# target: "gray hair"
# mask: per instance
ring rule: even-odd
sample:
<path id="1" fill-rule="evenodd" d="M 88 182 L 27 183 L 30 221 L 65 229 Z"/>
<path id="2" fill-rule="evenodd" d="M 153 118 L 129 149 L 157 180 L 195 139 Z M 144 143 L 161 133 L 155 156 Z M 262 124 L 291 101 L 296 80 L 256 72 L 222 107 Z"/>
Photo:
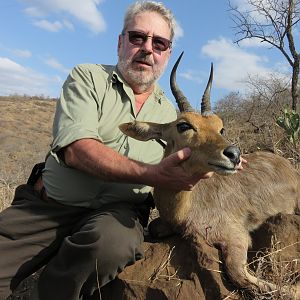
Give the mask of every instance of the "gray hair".
<path id="1" fill-rule="evenodd" d="M 167 9 L 162 2 L 148 1 L 137 1 L 128 7 L 124 19 L 124 23 L 122 33 L 124 33 L 130 21 L 137 15 L 144 12 L 155 12 L 159 14 L 167 23 L 169 27 L 171 32 L 171 36 L 170 37 L 172 41 L 173 39 L 175 30 L 176 22 L 175 18 L 171 10 Z"/>

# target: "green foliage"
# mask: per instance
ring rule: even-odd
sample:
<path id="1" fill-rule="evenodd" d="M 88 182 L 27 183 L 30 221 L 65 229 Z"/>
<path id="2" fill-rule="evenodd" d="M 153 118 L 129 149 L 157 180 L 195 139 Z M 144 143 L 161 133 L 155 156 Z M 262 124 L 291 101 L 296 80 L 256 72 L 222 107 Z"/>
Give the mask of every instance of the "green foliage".
<path id="1" fill-rule="evenodd" d="M 300 123 L 300 117 L 299 113 L 296 112 L 292 110 L 293 111 L 289 111 L 286 109 L 284 109 L 284 115 L 277 118 L 276 122 L 280 127 L 284 129 L 290 141 L 295 145 L 299 139 Z"/>

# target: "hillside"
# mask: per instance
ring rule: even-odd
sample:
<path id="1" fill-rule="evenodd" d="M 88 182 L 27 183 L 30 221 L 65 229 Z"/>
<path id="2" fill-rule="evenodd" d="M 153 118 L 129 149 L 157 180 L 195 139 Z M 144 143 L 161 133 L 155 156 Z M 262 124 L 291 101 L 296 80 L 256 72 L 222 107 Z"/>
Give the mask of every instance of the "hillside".
<path id="1" fill-rule="evenodd" d="M 52 135 L 51 131 L 55 108 L 55 100 L 51 100 L 22 97 L 0 97 L 0 111 L 1 115 L 0 122 L 0 210 L 6 206 L 10 200 L 11 192 L 15 186 L 26 181 L 30 173 L 32 167 L 35 163 L 43 161 L 51 143 Z"/>

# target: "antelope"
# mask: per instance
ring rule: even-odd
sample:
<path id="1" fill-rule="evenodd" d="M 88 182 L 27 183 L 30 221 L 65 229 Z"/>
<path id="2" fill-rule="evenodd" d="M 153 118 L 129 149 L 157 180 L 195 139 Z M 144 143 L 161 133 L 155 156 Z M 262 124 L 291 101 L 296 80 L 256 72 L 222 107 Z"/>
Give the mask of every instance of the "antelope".
<path id="1" fill-rule="evenodd" d="M 210 95 L 213 73 L 212 67 L 207 85 L 201 103 L 201 114 L 194 110 L 178 87 L 176 81 L 176 70 L 183 54 L 182 53 L 173 67 L 170 78 L 171 89 L 180 111 L 176 120 L 166 124 L 159 124 L 147 122 L 132 122 L 120 125 L 120 130 L 127 135 L 138 140 L 145 141 L 153 139 L 166 141 L 165 157 L 185 147 L 191 148 L 192 152 L 191 157 L 182 163 L 182 167 L 189 173 L 214 171 L 215 173 L 211 178 L 199 181 L 192 191 L 176 191 L 165 188 L 154 188 L 153 192 L 155 203 L 160 215 L 160 219 L 174 231 L 191 240 L 193 245 L 198 253 L 198 263 L 205 266 L 205 247 L 214 246 L 220 249 L 227 273 L 234 284 L 241 288 L 251 288 L 258 289 L 264 292 L 270 292 L 276 288 L 275 284 L 259 279 L 250 273 L 247 268 L 247 251 L 251 244 L 250 232 L 258 228 L 266 219 L 279 213 L 292 214 L 300 212 L 300 175 L 291 165 L 289 161 L 272 153 L 264 152 L 256 152 L 245 156 L 248 163 L 244 166 L 244 170 L 237 172 L 235 168 L 240 160 L 240 152 L 238 148 L 232 145 L 222 136 L 223 128 L 222 120 L 211 111 Z M 300 295 L 298 290 L 297 299 Z"/>

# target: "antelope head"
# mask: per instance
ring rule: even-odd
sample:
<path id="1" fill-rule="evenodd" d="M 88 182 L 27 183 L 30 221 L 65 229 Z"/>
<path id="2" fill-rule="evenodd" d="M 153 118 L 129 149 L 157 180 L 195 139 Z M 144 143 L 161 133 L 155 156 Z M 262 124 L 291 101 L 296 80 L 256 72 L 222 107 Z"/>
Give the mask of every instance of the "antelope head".
<path id="1" fill-rule="evenodd" d="M 232 174 L 236 172 L 235 168 L 240 161 L 240 151 L 236 146 L 230 145 L 222 135 L 223 131 L 223 123 L 221 119 L 211 111 L 210 98 L 210 93 L 213 76 L 213 66 L 212 64 L 208 82 L 202 98 L 201 107 L 201 114 L 193 109 L 188 101 L 177 85 L 176 80 L 176 70 L 183 54 L 183 51 L 175 64 L 171 72 L 170 81 L 171 89 L 180 111 L 176 120 L 172 122 L 164 124 L 160 124 L 148 122 L 133 122 L 121 124 L 119 127 L 122 132 L 129 136 L 138 140 L 145 141 L 153 139 L 166 141 L 167 145 L 165 151 L 165 156 L 177 151 L 185 147 L 189 147 L 192 151 L 191 155 L 187 160 L 182 163 L 183 168 L 191 174 L 198 172 L 205 172 L 213 171 L 221 175 L 225 175 Z"/>

